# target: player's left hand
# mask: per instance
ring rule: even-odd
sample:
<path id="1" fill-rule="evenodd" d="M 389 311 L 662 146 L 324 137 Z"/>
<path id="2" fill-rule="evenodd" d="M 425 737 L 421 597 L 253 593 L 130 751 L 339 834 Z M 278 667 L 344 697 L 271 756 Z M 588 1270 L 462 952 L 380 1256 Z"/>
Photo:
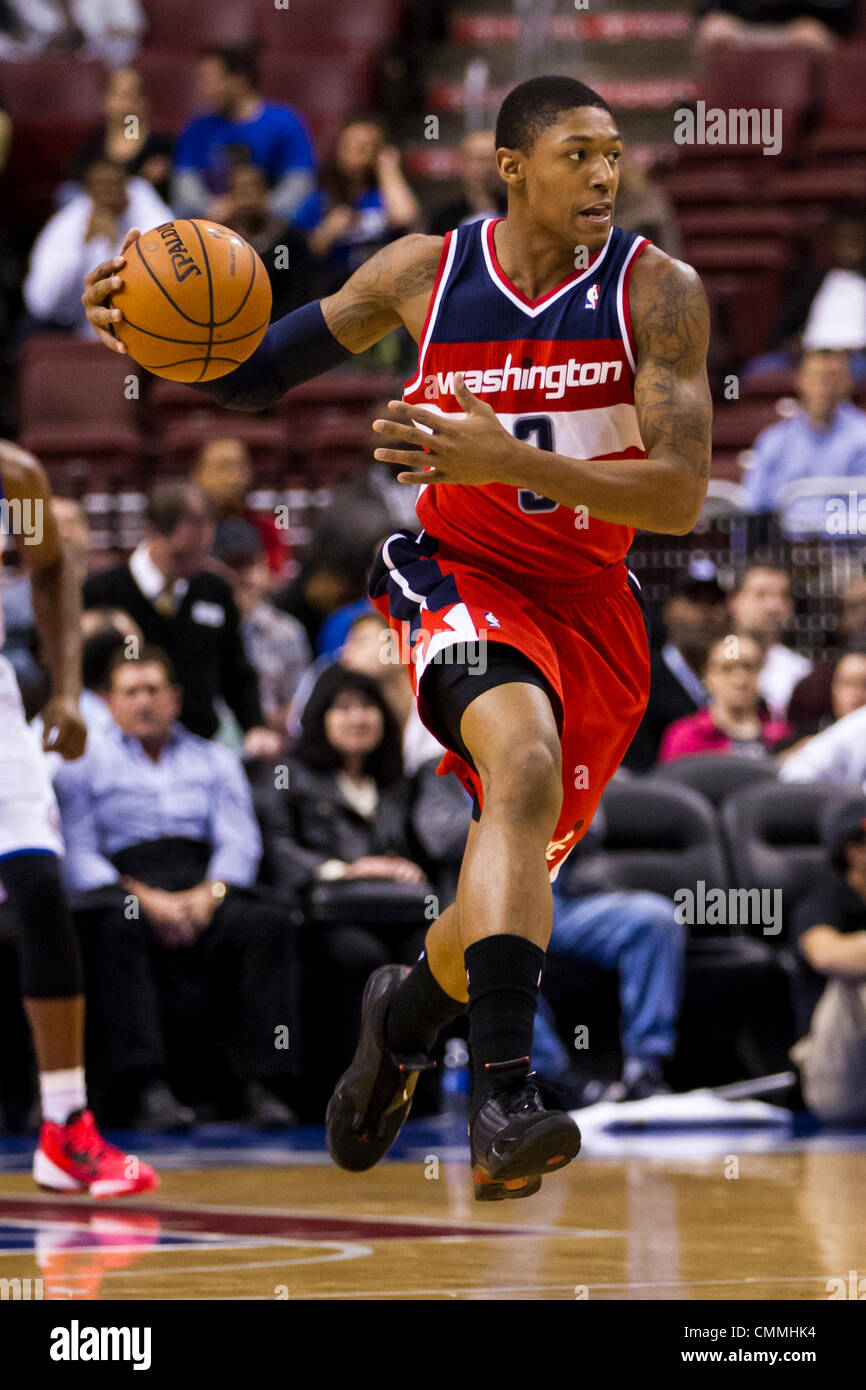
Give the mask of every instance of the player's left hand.
<path id="1" fill-rule="evenodd" d="M 453 483 L 477 485 L 509 481 L 506 463 L 515 440 L 500 424 L 491 406 L 472 394 L 464 384 L 463 375 L 459 372 L 454 379 L 454 395 L 465 414 L 465 418 L 450 418 L 406 402 L 390 401 L 389 409 L 402 423 L 385 419 L 374 420 L 373 429 L 409 444 L 418 445 L 425 449 L 431 463 L 397 474 L 400 483 L 428 484 Z M 409 469 L 420 462 L 417 451 L 377 448 L 374 452 L 375 459 Z M 418 424 L 430 427 L 432 434 L 417 428 Z"/>
<path id="2" fill-rule="evenodd" d="M 87 728 L 81 716 L 76 701 L 66 697 L 53 697 L 47 702 L 42 713 L 43 723 L 43 733 L 42 744 L 44 750 L 58 752 L 66 760 L 76 760 L 84 754 L 87 738 Z"/>

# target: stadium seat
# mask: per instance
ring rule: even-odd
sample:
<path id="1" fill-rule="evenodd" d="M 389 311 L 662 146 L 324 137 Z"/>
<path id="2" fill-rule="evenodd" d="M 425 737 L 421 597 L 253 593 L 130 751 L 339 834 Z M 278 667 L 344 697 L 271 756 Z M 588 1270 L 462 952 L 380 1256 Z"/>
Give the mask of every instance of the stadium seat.
<path id="1" fill-rule="evenodd" d="M 776 401 L 784 397 L 796 397 L 796 367 L 783 367 L 763 370 L 742 380 L 740 387 L 743 398 L 763 398 Z"/>
<path id="2" fill-rule="evenodd" d="M 176 0 L 147 0 L 146 6 L 148 25 L 145 41 L 147 48 L 159 47 L 198 52 L 206 45 L 232 45 L 246 43 L 254 37 L 256 12 L 263 7 L 248 0 L 210 0 L 207 10 L 207 22 L 203 24 L 201 11 L 195 6 L 180 3 Z"/>
<path id="3" fill-rule="evenodd" d="M 713 423 L 713 448 L 742 449 L 751 448 L 759 433 L 768 426 L 779 422 L 780 418 L 773 401 L 760 399 L 726 403 L 715 408 Z"/>
<path id="4" fill-rule="evenodd" d="M 100 61 L 91 59 L 26 59 L 0 61 L 0 87 L 4 108 L 12 118 L 14 127 L 38 120 L 52 119 L 57 126 L 62 123 L 60 118 L 73 118 L 78 121 L 98 120 L 102 113 L 102 96 L 105 80 L 105 67 Z"/>
<path id="5" fill-rule="evenodd" d="M 705 53 L 698 78 L 698 89 L 708 108 L 782 111 L 782 154 L 792 154 L 815 105 L 816 86 L 821 70 L 820 59 L 803 49 L 791 46 L 752 49 L 715 46 Z M 689 146 L 689 153 L 730 155 L 732 147 L 728 145 Z M 739 157 L 762 157 L 762 145 L 739 144 L 734 149 Z"/>
<path id="6" fill-rule="evenodd" d="M 100 343 L 83 342 L 58 335 L 54 352 L 50 354 L 41 346 L 32 354 L 24 347 L 19 373 L 19 397 L 20 443 L 48 463 L 84 458 L 96 460 L 121 470 L 137 463 L 142 448 L 137 419 L 138 401 L 127 399 L 127 378 L 136 371 L 129 361 L 108 352 Z"/>
<path id="7" fill-rule="evenodd" d="M 811 154 L 829 154 L 866 153 L 866 88 L 863 83 L 866 70 L 866 44 L 862 42 L 842 45 L 829 54 L 826 61 L 824 95 L 821 124 L 807 143 Z"/>
<path id="8" fill-rule="evenodd" d="M 176 134 L 199 112 L 196 65 L 189 54 L 172 49 L 143 49 L 134 64 L 140 75 L 149 106 L 149 115 L 154 128 Z"/>
<path id="9" fill-rule="evenodd" d="M 654 891 L 672 898 L 679 889 L 693 889 L 700 879 L 709 887 L 728 888 L 729 874 L 715 813 L 709 802 L 693 788 L 657 779 L 630 778 L 608 784 L 602 799 L 605 833 L 602 848 L 565 863 L 562 872 L 563 887 L 567 890 L 569 871 L 615 883 L 618 888 Z M 698 926 L 697 935 L 706 933 Z"/>
<path id="10" fill-rule="evenodd" d="M 688 786 L 698 792 L 717 808 L 732 794 L 753 784 L 776 780 L 776 769 L 773 763 L 734 755 L 698 754 L 677 759 L 664 765 L 651 774 L 653 780 L 672 781 Z"/>
<path id="11" fill-rule="evenodd" d="M 321 43 L 324 34 L 334 45 L 350 45 L 356 50 L 369 49 L 396 34 L 401 6 L 399 0 L 363 0 L 359 3 L 348 3 L 342 0 L 290 0 L 290 4 L 280 9 L 273 4 L 257 4 L 256 34 L 268 50 L 290 52 L 299 46 Z"/>
<path id="12" fill-rule="evenodd" d="M 167 424 L 156 440 L 154 454 L 157 470 L 161 473 L 177 474 L 188 472 L 202 447 L 212 439 L 230 437 L 242 440 L 248 447 L 256 485 L 282 475 L 290 449 L 289 432 L 284 422 L 275 419 L 251 417 L 245 413 L 203 410 L 189 412 Z"/>
<path id="13" fill-rule="evenodd" d="M 736 885 L 745 889 L 780 889 L 782 894 L 783 933 L 771 939 L 777 944 L 783 941 L 789 927 L 791 911 L 826 863 L 826 853 L 819 836 L 819 818 L 824 807 L 851 796 L 851 789 L 824 784 L 781 783 L 768 781 L 747 788 L 728 797 L 720 809 L 721 823 Z"/>
<path id="14" fill-rule="evenodd" d="M 265 51 L 261 63 L 262 94 L 268 99 L 285 103 L 299 110 L 311 127 L 321 149 L 332 143 L 348 111 L 366 106 L 371 98 L 370 76 L 371 68 L 367 53 L 362 49 L 339 49 L 330 44 L 322 46 L 320 33 L 318 47 Z"/>
<path id="15" fill-rule="evenodd" d="M 795 206 L 799 214 L 801 205 L 812 205 L 820 215 L 826 215 L 828 206 L 840 210 L 847 207 L 850 201 L 866 201 L 866 159 L 849 156 L 844 160 L 832 160 L 828 163 L 824 155 L 819 155 L 811 165 L 792 171 L 771 171 L 762 191 L 765 198 L 776 203 L 789 203 Z"/>
<path id="16" fill-rule="evenodd" d="M 100 62 L 89 60 L 40 60 L 0 61 L 0 91 L 3 107 L 12 118 L 12 139 L 4 180 L 7 190 L 14 190 L 14 196 L 5 196 L 4 216 L 12 225 L 26 229 L 28 242 L 53 210 L 53 197 L 58 185 L 66 178 L 73 155 L 94 133 L 101 115 L 104 68 Z"/>

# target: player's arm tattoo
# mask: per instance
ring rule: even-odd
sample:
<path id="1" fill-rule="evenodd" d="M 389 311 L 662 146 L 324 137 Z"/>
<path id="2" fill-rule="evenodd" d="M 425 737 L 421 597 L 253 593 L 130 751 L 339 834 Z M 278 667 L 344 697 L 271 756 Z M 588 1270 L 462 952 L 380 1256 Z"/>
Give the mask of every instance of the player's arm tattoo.
<path id="1" fill-rule="evenodd" d="M 706 370 L 706 360 L 709 332 L 709 315 L 705 293 L 696 272 L 684 263 L 660 257 L 643 267 L 640 262 L 635 266 L 630 301 L 638 353 L 634 395 L 639 427 L 648 456 L 666 458 L 696 478 L 706 480 L 710 472 L 712 405 Z"/>
<path id="2" fill-rule="evenodd" d="M 322 311 L 329 329 L 343 346 L 356 353 L 366 349 L 404 321 L 404 311 L 417 297 L 430 293 L 435 282 L 442 246 L 442 238 L 414 234 L 399 239 L 385 247 L 365 262 L 336 294 L 322 300 Z"/>

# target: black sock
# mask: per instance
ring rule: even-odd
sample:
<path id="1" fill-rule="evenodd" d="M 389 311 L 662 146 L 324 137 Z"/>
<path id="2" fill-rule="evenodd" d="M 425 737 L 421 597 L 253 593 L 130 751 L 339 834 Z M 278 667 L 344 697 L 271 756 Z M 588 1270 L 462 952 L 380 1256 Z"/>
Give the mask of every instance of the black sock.
<path id="1" fill-rule="evenodd" d="M 472 1114 L 476 1112 L 494 1090 L 521 1085 L 529 1071 L 539 984 L 545 958 L 545 952 L 525 938 L 509 934 L 488 937 L 469 946 L 464 954 L 469 980 L 469 1015 L 472 1068 Z"/>
<path id="2" fill-rule="evenodd" d="M 430 1052 L 441 1029 L 465 1011 L 468 1005 L 453 998 L 442 989 L 431 972 L 426 955 L 424 951 L 412 970 L 395 992 L 387 1011 L 385 1026 L 386 1043 L 393 1052 L 404 1053 Z"/>

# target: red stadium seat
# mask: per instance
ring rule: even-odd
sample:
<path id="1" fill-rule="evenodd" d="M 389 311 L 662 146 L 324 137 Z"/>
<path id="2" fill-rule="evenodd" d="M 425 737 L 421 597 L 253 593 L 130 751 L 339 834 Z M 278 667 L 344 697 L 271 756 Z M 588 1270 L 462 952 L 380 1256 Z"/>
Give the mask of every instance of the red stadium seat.
<path id="1" fill-rule="evenodd" d="M 825 79 L 825 91 L 821 124 L 809 142 L 810 152 L 866 153 L 866 84 L 863 79 L 866 72 L 866 44 L 860 42 L 842 45 L 828 56 Z"/>
<path id="2" fill-rule="evenodd" d="M 699 94 L 709 108 L 782 111 L 782 153 L 791 153 L 814 104 L 816 88 L 822 68 L 819 58 L 802 48 L 786 46 L 769 49 L 713 47 L 705 54 L 698 80 Z M 761 144 L 741 144 L 734 147 L 727 145 L 696 145 L 687 147 L 690 154 L 736 155 L 742 157 L 762 156 Z"/>
<path id="3" fill-rule="evenodd" d="M 279 9 L 272 3 L 258 3 L 257 34 L 270 52 L 291 52 L 297 47 L 321 43 L 324 35 L 335 45 L 352 45 L 356 50 L 375 47 L 379 42 L 396 35 L 400 9 L 399 0 L 318 0 L 291 0 L 287 7 Z"/>
<path id="4" fill-rule="evenodd" d="M 764 370 L 742 383 L 741 390 L 743 397 L 754 398 L 759 397 L 774 401 L 784 397 L 796 395 L 796 368 L 791 368 L 779 368 Z"/>
<path id="5" fill-rule="evenodd" d="M 253 417 L 236 412 L 202 410 L 191 412 L 169 423 L 157 439 L 154 451 L 157 470 L 162 473 L 175 474 L 188 472 L 202 447 L 212 439 L 230 437 L 242 440 L 248 446 L 256 483 L 284 474 L 290 447 L 288 426 L 283 421 Z"/>
<path id="6" fill-rule="evenodd" d="M 93 134 L 100 118 L 105 69 L 100 62 L 88 60 L 41 60 L 0 61 L 0 92 L 4 108 L 12 118 L 12 141 L 5 177 L 7 188 L 14 191 L 14 197 L 7 198 L 6 218 L 32 233 L 51 214 L 53 193 L 66 176 L 73 155 Z"/>
<path id="7" fill-rule="evenodd" d="M 20 443 L 48 463 L 79 458 L 96 459 L 120 469 L 137 463 L 142 448 L 137 419 L 138 401 L 126 399 L 127 376 L 142 375 L 131 361 L 110 353 L 101 345 L 58 335 L 53 354 L 41 343 L 31 352 L 25 343 L 18 376 Z"/>
<path id="8" fill-rule="evenodd" d="M 715 407 L 713 426 L 713 446 L 714 456 L 716 450 L 744 449 L 752 447 L 757 436 L 767 426 L 778 422 L 780 418 L 772 401 L 759 400 L 731 402 Z"/>
<path id="9" fill-rule="evenodd" d="M 252 0 L 209 0 L 205 22 L 201 10 L 195 5 L 180 3 L 176 0 L 146 0 L 148 27 L 145 41 L 148 47 L 159 47 L 198 52 L 205 46 L 243 44 L 255 36 L 256 12 L 263 7 Z"/>
<path id="10" fill-rule="evenodd" d="M 140 74 L 149 105 L 149 117 L 154 129 L 177 133 L 195 116 L 200 114 L 197 81 L 197 67 L 190 54 L 171 49 L 144 49 L 136 58 L 135 67 Z"/>
<path id="11" fill-rule="evenodd" d="M 812 205 L 826 210 L 829 204 L 840 208 L 853 201 L 866 201 L 866 158 L 846 158 L 844 162 L 820 156 L 813 165 L 794 171 L 773 173 L 763 189 L 764 196 L 776 203 L 800 205 Z"/>
<path id="12" fill-rule="evenodd" d="M 330 45 L 305 50 L 266 52 L 261 61 L 262 93 L 268 99 L 285 103 L 298 109 L 311 126 L 320 149 L 331 143 L 348 110 L 368 105 L 371 98 L 370 63 L 366 52 L 357 50 L 337 51 Z"/>
<path id="13" fill-rule="evenodd" d="M 4 108 L 16 123 L 50 119 L 57 123 L 59 118 L 75 118 L 79 123 L 101 118 L 105 71 L 104 65 L 98 60 L 30 59 L 20 61 L 0 60 L 0 88 Z"/>

